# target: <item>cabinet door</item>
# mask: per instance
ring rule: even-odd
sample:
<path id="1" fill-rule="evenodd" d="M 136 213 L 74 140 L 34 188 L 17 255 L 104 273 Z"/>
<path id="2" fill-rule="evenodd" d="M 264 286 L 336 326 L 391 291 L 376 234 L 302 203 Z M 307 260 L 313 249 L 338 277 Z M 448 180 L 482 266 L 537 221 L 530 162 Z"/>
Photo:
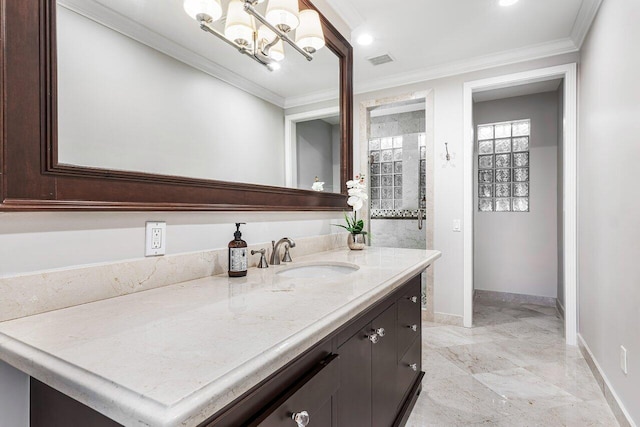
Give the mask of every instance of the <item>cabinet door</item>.
<path id="1" fill-rule="evenodd" d="M 397 329 L 396 325 L 397 313 L 397 305 L 393 304 L 371 322 L 372 330 L 380 333 L 382 328 L 385 336 L 381 336 L 378 342 L 372 345 L 372 426 L 388 427 L 393 424 L 402 397 L 397 386 L 398 365 L 397 350 Z"/>
<path id="2" fill-rule="evenodd" d="M 338 354 L 340 358 L 340 387 L 338 391 L 338 426 L 351 427 L 371 425 L 371 343 L 367 337 L 370 333 L 370 325 L 365 326 L 338 348 Z"/>

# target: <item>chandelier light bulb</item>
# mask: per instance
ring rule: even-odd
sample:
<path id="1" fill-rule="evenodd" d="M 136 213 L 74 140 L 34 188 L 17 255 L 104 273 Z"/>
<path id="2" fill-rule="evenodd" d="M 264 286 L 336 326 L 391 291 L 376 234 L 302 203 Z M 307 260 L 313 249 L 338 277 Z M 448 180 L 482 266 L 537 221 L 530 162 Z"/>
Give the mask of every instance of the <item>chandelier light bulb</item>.
<path id="1" fill-rule="evenodd" d="M 244 11 L 244 2 L 241 0 L 233 0 L 229 3 L 224 34 L 227 38 L 242 46 L 250 46 L 253 41 L 253 35 L 255 28 L 253 17 Z"/>
<path id="2" fill-rule="evenodd" d="M 300 24 L 296 32 L 296 37 L 295 41 L 298 46 L 309 53 L 313 53 L 325 46 L 325 40 L 318 12 L 310 9 L 307 9 L 300 12 Z"/>
<path id="3" fill-rule="evenodd" d="M 266 11 L 266 19 L 270 24 L 284 32 L 294 31 L 300 23 L 299 16 L 299 11 L 298 0 L 269 0 Z"/>
<path id="4" fill-rule="evenodd" d="M 213 22 L 218 20 L 222 15 L 222 8 L 219 0 L 184 0 L 183 7 L 186 13 L 192 18 L 197 21 L 203 20 L 207 22 Z"/>

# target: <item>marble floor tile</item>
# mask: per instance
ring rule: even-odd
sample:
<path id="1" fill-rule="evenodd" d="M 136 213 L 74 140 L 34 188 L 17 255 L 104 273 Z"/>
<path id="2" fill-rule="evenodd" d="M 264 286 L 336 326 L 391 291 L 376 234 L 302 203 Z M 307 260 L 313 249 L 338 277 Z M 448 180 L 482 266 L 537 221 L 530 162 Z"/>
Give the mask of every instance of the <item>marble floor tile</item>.
<path id="1" fill-rule="evenodd" d="M 435 327 L 423 330 L 423 341 L 429 346 L 435 348 L 474 344 L 480 343 L 497 341 L 514 338 L 514 336 L 505 332 L 493 330 L 484 327 L 468 328 L 453 326 L 443 326 L 439 327 Z"/>
<path id="2" fill-rule="evenodd" d="M 546 409 L 573 403 L 580 402 L 578 398 L 523 368 L 517 368 L 505 370 L 472 375 L 472 376 L 497 394 L 523 410 L 540 409 Z"/>
<path id="3" fill-rule="evenodd" d="M 521 414 L 520 410 L 507 401 L 496 394 L 470 375 L 456 377 L 438 380 L 428 383 L 423 383 L 423 388 L 407 426 L 452 426 L 495 421 L 506 416 Z"/>
<path id="4" fill-rule="evenodd" d="M 548 382 L 585 401 L 596 400 L 602 396 L 602 392 L 596 381 L 593 380 L 590 370 L 584 359 L 576 358 L 530 366 L 526 368 L 529 371 Z"/>
<path id="5" fill-rule="evenodd" d="M 423 383 L 429 383 L 440 379 L 463 375 L 468 375 L 468 372 L 462 369 L 438 353 L 437 350 L 431 348 L 423 344 L 422 350 L 423 354 L 422 359 L 422 369 L 425 373 Z"/>
<path id="6" fill-rule="evenodd" d="M 548 427 L 619 426 L 586 362 L 577 347 L 565 346 L 563 324 L 554 307 L 482 299 L 474 305 L 474 328 L 464 328 L 423 321 L 423 390 L 407 423 L 411 427 L 451 427 L 484 426 L 509 427 Z"/>
<path id="7" fill-rule="evenodd" d="M 522 307 L 530 310 L 537 311 L 543 314 L 551 316 L 557 316 L 558 314 L 556 307 L 544 306 L 533 304 L 523 304 Z"/>
<path id="8" fill-rule="evenodd" d="M 556 317 L 548 316 L 543 317 L 523 318 L 523 321 L 534 325 L 547 330 L 551 332 L 557 333 L 564 336 L 564 325 L 561 319 Z"/>
<path id="9" fill-rule="evenodd" d="M 446 347 L 437 350 L 440 354 L 460 368 L 471 374 L 481 373 L 507 369 L 522 366 L 511 361 L 514 357 L 496 342 Z"/>

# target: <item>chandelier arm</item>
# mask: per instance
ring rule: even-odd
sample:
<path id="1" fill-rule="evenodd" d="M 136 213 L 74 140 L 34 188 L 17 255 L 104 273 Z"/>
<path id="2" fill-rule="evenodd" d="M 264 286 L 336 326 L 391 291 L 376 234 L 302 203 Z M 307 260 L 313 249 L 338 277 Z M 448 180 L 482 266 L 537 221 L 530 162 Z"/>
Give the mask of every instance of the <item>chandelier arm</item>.
<path id="1" fill-rule="evenodd" d="M 309 61 L 313 60 L 313 56 L 300 47 L 285 33 L 267 21 L 253 6 L 250 0 L 245 0 L 244 7 L 245 11 L 255 17 L 259 21 L 272 31 L 281 39 L 285 41 L 301 54 Z"/>
<path id="2" fill-rule="evenodd" d="M 200 21 L 200 28 L 204 31 L 214 35 L 224 41 L 228 44 L 236 49 L 241 53 L 246 55 L 267 68 L 270 72 L 274 70 L 269 66 L 270 63 L 260 59 L 256 54 L 245 47 L 239 45 L 232 41 L 228 39 L 221 33 L 214 28 L 213 28 L 205 21 Z"/>

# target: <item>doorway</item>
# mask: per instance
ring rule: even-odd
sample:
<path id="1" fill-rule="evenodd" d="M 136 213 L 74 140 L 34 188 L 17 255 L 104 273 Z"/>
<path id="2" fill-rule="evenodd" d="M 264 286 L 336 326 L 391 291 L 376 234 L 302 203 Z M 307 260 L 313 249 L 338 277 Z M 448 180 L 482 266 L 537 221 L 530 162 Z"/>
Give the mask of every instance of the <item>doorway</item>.
<path id="1" fill-rule="evenodd" d="M 577 221 L 577 196 L 576 167 L 577 163 L 576 118 L 576 63 L 464 83 L 464 130 L 465 140 L 463 156 L 463 165 L 465 174 L 464 187 L 464 228 L 463 232 L 464 244 L 464 325 L 471 328 L 473 321 L 474 271 L 474 213 L 479 207 L 476 201 L 476 184 L 475 149 L 477 145 L 473 111 L 473 98 L 474 94 L 530 84 L 545 82 L 559 79 L 563 79 L 562 95 L 563 99 L 561 129 L 560 133 L 563 143 L 560 153 L 562 172 L 561 186 L 562 190 L 560 229 L 563 256 L 559 265 L 562 271 L 563 292 L 565 305 L 565 334 L 567 344 L 576 345 L 577 331 L 577 245 L 576 237 Z M 496 201 L 492 201 L 494 209 Z"/>
<path id="2" fill-rule="evenodd" d="M 363 102 L 360 107 L 361 119 L 365 126 L 360 138 L 361 172 L 368 176 L 369 202 L 365 212 L 370 245 L 378 247 L 424 249 L 431 249 L 433 245 L 433 95 L 431 91 L 424 93 L 414 93 L 392 98 Z M 433 271 L 432 266 L 422 276 L 422 297 L 423 319 L 433 321 Z"/>

